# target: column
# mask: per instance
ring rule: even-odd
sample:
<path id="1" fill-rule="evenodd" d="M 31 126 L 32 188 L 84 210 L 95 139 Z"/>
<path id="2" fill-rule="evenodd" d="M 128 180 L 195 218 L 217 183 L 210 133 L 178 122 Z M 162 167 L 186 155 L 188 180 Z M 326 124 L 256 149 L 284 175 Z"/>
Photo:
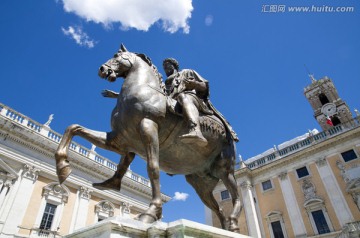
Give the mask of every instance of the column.
<path id="1" fill-rule="evenodd" d="M 347 204 L 342 192 L 332 171 L 325 158 L 321 158 L 316 161 L 316 165 L 320 176 L 326 190 L 329 199 L 335 212 L 341 226 L 343 227 L 345 224 L 353 221 L 353 217 Z"/>
<path id="2" fill-rule="evenodd" d="M 4 182 L 0 185 L 0 212 L 2 209 L 2 205 L 3 205 L 6 198 L 7 193 L 8 195 L 8 191 L 9 191 L 12 184 L 12 182 L 8 180 Z"/>
<path id="3" fill-rule="evenodd" d="M 261 235 L 260 228 L 257 215 L 254 201 L 253 196 L 252 187 L 250 181 L 245 181 L 241 185 L 240 184 L 243 201 L 243 207 L 245 211 L 248 228 L 249 232 L 249 236 L 256 238 L 261 238 Z"/>
<path id="4" fill-rule="evenodd" d="M 76 230 L 85 227 L 89 208 L 89 201 L 91 197 L 90 193 L 91 195 L 92 190 L 89 189 L 84 187 L 80 187 L 78 193 L 77 209 L 75 211 L 74 226 L 73 230 Z"/>
<path id="5" fill-rule="evenodd" d="M 295 237 L 306 237 L 306 230 L 301 214 L 298 203 L 297 202 L 295 194 L 293 190 L 291 182 L 286 172 L 279 174 L 279 178 L 280 184 L 285 202 L 286 207 L 289 215 L 290 220 L 294 233 Z"/>
<path id="6" fill-rule="evenodd" d="M 18 227 L 21 223 L 25 214 L 27 208 L 33 191 L 34 185 L 38 177 L 39 169 L 29 165 L 25 164 L 22 172 L 21 181 L 17 190 L 16 195 L 12 203 L 7 217 L 5 221 L 4 227 L 2 232 L 11 236 L 11 237 L 17 233 Z"/>

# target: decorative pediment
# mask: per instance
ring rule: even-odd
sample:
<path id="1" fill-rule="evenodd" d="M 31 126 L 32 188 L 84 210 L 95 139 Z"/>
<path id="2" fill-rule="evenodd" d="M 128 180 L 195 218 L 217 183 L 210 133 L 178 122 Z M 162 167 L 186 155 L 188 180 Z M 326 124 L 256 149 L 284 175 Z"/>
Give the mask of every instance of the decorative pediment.
<path id="1" fill-rule="evenodd" d="M 315 198 L 305 201 L 304 206 L 304 207 L 308 208 L 312 207 L 316 207 L 323 206 L 324 202 L 321 198 Z"/>
<path id="2" fill-rule="evenodd" d="M 266 218 L 267 221 L 271 223 L 273 221 L 277 221 L 282 219 L 282 213 L 279 211 L 272 211 L 268 213 L 265 218 Z"/>
<path id="3" fill-rule="evenodd" d="M 111 202 L 104 200 L 102 201 L 101 201 L 96 205 L 95 206 L 95 212 L 98 213 L 98 216 L 101 217 L 105 218 L 114 216 L 115 206 Z"/>
<path id="4" fill-rule="evenodd" d="M 46 199 L 56 204 L 67 203 L 70 192 L 68 188 L 64 185 L 60 185 L 58 182 L 54 182 L 45 186 L 43 189 L 42 195 L 46 197 Z"/>

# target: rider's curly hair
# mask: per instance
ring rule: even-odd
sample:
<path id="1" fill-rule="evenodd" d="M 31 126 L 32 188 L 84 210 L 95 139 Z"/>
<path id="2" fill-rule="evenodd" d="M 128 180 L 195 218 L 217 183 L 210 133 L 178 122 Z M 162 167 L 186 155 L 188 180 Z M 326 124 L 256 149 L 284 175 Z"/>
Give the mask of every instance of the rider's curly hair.
<path id="1" fill-rule="evenodd" d="M 179 64 L 177 60 L 173 58 L 166 58 L 163 62 L 163 66 L 167 63 L 168 63 L 172 64 L 177 71 L 179 70 Z"/>

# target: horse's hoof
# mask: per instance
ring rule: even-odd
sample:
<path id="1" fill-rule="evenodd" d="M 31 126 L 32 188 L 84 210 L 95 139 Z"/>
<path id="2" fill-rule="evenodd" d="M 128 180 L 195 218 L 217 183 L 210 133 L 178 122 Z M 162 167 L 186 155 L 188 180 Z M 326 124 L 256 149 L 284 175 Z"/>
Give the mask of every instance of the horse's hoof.
<path id="1" fill-rule="evenodd" d="M 144 213 L 140 215 L 138 219 L 139 220 L 145 223 L 149 223 L 149 224 L 153 223 L 158 220 L 156 217 L 151 214 L 145 213 Z"/>
<path id="2" fill-rule="evenodd" d="M 61 184 L 67 179 L 67 178 L 71 173 L 72 171 L 70 167 L 70 166 L 69 162 L 65 160 L 57 165 L 57 173 L 60 185 Z"/>
<path id="3" fill-rule="evenodd" d="M 230 223 L 229 230 L 229 231 L 237 233 L 240 233 L 240 229 L 238 225 L 234 223 L 232 223 L 231 225 Z"/>
<path id="4" fill-rule="evenodd" d="M 102 190 L 106 190 L 110 189 L 112 190 L 119 191 L 121 187 L 121 184 L 120 179 L 112 177 L 112 178 L 109 179 L 104 181 L 105 182 L 97 183 L 93 183 L 92 186 L 98 189 Z"/>

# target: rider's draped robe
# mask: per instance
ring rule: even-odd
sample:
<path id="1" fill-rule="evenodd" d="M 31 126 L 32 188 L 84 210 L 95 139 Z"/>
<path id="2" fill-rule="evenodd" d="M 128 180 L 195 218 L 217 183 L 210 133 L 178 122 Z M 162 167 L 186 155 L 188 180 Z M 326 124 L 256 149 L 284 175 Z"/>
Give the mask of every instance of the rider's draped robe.
<path id="1" fill-rule="evenodd" d="M 213 105 L 209 99 L 210 94 L 209 85 L 208 81 L 205 79 L 194 70 L 188 69 L 184 69 L 174 74 L 169 76 L 165 81 L 166 91 L 169 97 L 176 100 L 178 95 L 181 93 L 185 93 L 194 97 L 199 102 L 199 106 L 198 110 L 203 113 L 208 114 L 213 114 L 216 116 L 224 123 L 227 133 L 231 133 L 230 134 L 233 140 L 237 141 L 239 140 L 236 134 L 229 123 L 225 118 Z M 196 81 L 205 83 L 207 89 L 203 91 L 196 91 L 195 89 L 191 90 L 187 89 L 184 82 L 184 79 L 191 79 Z M 172 107 L 175 112 L 177 105 L 173 104 Z"/>

